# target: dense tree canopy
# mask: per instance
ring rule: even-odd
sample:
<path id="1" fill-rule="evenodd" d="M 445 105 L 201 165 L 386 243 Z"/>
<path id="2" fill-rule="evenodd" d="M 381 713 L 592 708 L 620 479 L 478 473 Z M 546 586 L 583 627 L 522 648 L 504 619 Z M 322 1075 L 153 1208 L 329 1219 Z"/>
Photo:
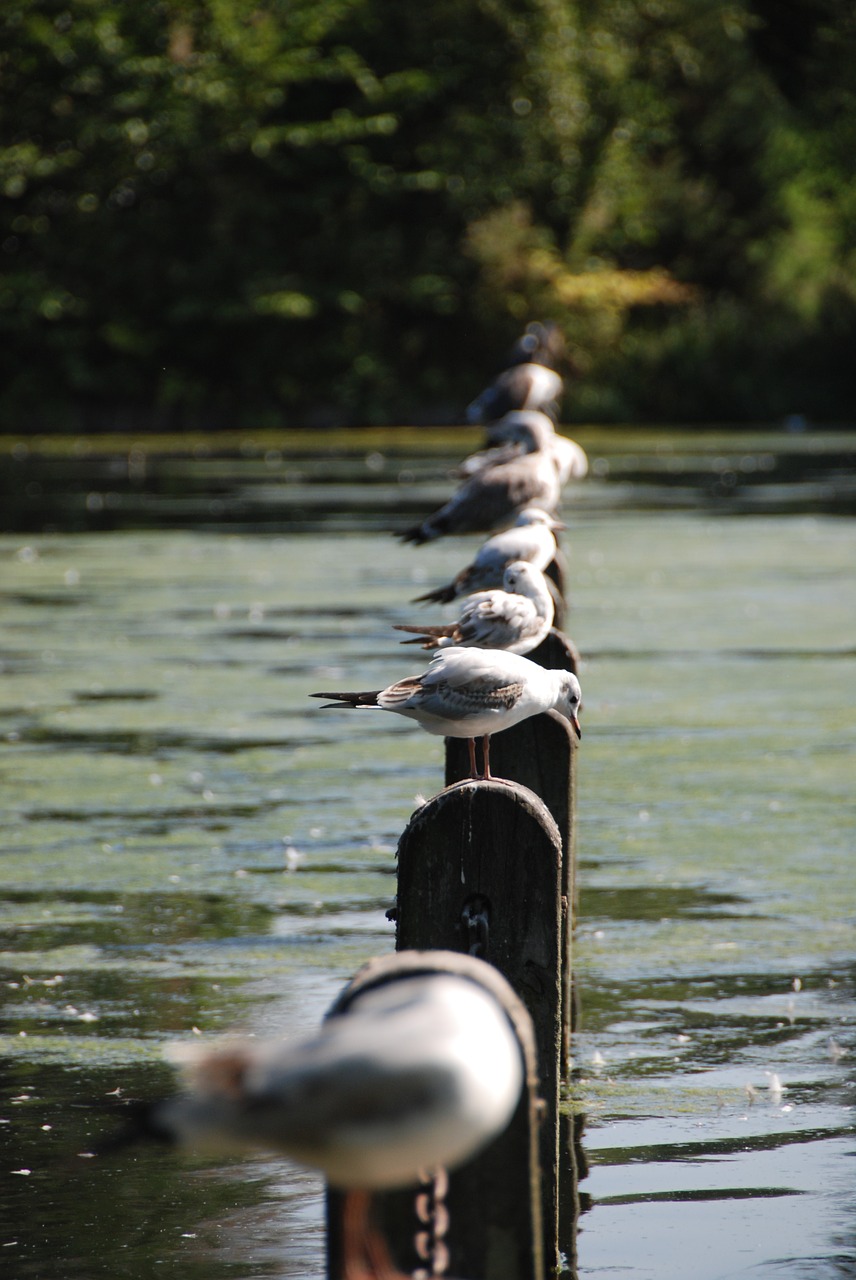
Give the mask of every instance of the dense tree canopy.
<path id="1" fill-rule="evenodd" d="M 1 412 L 6 426 L 428 420 L 453 416 L 524 321 L 534 315 L 557 319 L 567 333 L 577 378 L 566 408 L 578 417 L 762 418 L 794 411 L 836 419 L 849 414 L 854 390 L 849 353 L 856 317 L 856 185 L 852 173 L 856 125 L 856 11 L 843 0 L 437 0 L 428 5 L 383 5 L 374 0 L 167 0 L 8 0 L 0 16 Z"/>

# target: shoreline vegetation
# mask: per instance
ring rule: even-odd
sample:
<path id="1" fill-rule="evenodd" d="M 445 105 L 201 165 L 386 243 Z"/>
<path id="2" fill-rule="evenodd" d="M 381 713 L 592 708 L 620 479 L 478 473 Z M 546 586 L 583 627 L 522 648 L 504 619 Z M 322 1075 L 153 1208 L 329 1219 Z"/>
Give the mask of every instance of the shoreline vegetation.
<path id="1" fill-rule="evenodd" d="M 856 184 L 852 164 L 856 135 L 856 17 L 846 0 L 606 0 L 593 8 L 575 0 L 439 0 L 430 6 L 379 6 L 376 0 L 272 0 L 251 10 L 238 2 L 131 5 L 99 0 L 68 8 L 58 0 L 11 0 L 0 18 L 0 430 L 208 431 L 240 426 L 325 428 L 373 423 L 454 423 L 528 319 L 554 320 L 569 343 L 563 420 L 574 423 L 848 421 L 856 395 Z"/>

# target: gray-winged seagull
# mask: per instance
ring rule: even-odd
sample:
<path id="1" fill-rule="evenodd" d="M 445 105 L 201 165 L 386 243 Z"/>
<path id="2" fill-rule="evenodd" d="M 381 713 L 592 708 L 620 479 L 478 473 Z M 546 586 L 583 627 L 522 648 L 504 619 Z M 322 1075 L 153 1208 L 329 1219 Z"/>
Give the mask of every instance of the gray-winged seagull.
<path id="1" fill-rule="evenodd" d="M 459 597 L 501 586 L 505 569 L 513 561 L 527 561 L 543 572 L 556 556 L 557 548 L 555 533 L 566 527 L 553 516 L 538 508 L 528 506 L 518 516 L 513 526 L 489 538 L 479 549 L 472 562 L 461 571 L 452 582 L 416 597 L 414 603 L 423 601 L 448 603 Z"/>
<path id="2" fill-rule="evenodd" d="M 395 629 L 415 634 L 417 639 L 403 641 L 404 644 L 421 644 L 425 650 L 455 646 L 501 649 L 516 654 L 527 654 L 537 647 L 547 635 L 553 623 L 554 607 L 553 597 L 543 573 L 527 562 L 515 560 L 505 569 L 503 588 L 475 593 L 463 599 L 458 619 L 450 624 L 422 625 L 396 624 Z"/>
<path id="3" fill-rule="evenodd" d="M 553 708 L 571 722 L 578 737 L 582 735 L 578 719 L 582 695 L 577 677 L 568 671 L 544 669 L 527 658 L 501 650 L 456 647 L 438 650 L 424 673 L 405 678 L 381 690 L 364 692 L 321 692 L 309 696 L 332 699 L 327 707 L 345 706 L 355 709 L 384 709 L 414 719 L 430 734 L 468 739 L 471 778 L 478 778 L 475 754 L 475 738 L 483 738 L 484 778 L 490 778 L 489 737 L 531 716 Z"/>
<path id="4" fill-rule="evenodd" d="M 460 475 L 471 476 L 486 466 L 507 460 L 525 447 L 529 427 L 535 425 L 543 433 L 544 447 L 552 453 L 557 469 L 560 485 L 564 485 L 569 479 L 580 479 L 587 475 L 589 468 L 587 454 L 577 442 L 557 432 L 551 419 L 543 413 L 532 410 L 521 410 L 509 413 L 487 427 L 487 448 L 472 455 L 463 461 L 459 469 Z"/>
<path id="5" fill-rule="evenodd" d="M 403 541 L 421 544 L 447 534 L 488 531 L 510 525 L 525 507 L 536 506 L 551 512 L 557 507 L 561 489 L 556 462 L 551 448 L 555 433 L 538 420 L 519 424 L 514 441 L 500 459 L 482 467 L 467 479 L 446 504 L 423 521 L 399 534 Z"/>
<path id="6" fill-rule="evenodd" d="M 544 364 L 531 362 L 517 364 L 505 370 L 471 402 L 466 411 L 467 421 L 471 423 L 487 423 L 497 420 L 512 410 L 533 409 L 556 414 L 563 390 L 563 381 L 559 374 Z"/>

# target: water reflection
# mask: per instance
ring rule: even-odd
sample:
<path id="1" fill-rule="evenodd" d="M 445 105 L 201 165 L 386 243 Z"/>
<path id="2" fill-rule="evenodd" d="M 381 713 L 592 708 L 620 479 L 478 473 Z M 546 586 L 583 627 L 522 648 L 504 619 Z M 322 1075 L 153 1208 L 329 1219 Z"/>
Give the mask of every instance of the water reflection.
<path id="1" fill-rule="evenodd" d="M 367 528 L 400 527 L 446 500 L 450 475 L 462 456 L 481 446 L 481 432 L 474 427 L 309 433 L 263 432 L 232 437 L 144 437 L 130 443 L 125 437 L 44 438 L 33 442 L 0 439 L 0 530 L 22 531 L 221 526 L 300 528 L 350 527 L 356 517 Z M 746 430 L 651 431 L 583 428 L 574 433 L 591 458 L 591 476 L 584 486 L 573 486 L 574 501 L 590 511 L 613 508 L 698 510 L 701 506 L 724 513 L 856 511 L 856 446 L 851 432 L 811 431 L 798 435 Z"/>

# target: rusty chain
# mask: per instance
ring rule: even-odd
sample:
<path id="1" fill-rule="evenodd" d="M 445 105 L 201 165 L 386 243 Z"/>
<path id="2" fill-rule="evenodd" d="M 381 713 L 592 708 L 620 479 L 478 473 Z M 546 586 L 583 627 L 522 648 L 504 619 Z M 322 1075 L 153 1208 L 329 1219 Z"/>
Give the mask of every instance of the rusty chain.
<path id="1" fill-rule="evenodd" d="M 438 1168 L 430 1174 L 424 1174 L 422 1178 L 423 1190 L 417 1193 L 415 1201 L 415 1212 L 421 1227 L 414 1236 L 414 1247 L 419 1259 L 428 1264 L 413 1271 L 411 1280 L 440 1280 L 446 1274 L 449 1263 L 449 1252 L 445 1240 L 449 1225 L 449 1214 L 444 1200 L 448 1189 L 448 1176 L 444 1168 Z"/>

